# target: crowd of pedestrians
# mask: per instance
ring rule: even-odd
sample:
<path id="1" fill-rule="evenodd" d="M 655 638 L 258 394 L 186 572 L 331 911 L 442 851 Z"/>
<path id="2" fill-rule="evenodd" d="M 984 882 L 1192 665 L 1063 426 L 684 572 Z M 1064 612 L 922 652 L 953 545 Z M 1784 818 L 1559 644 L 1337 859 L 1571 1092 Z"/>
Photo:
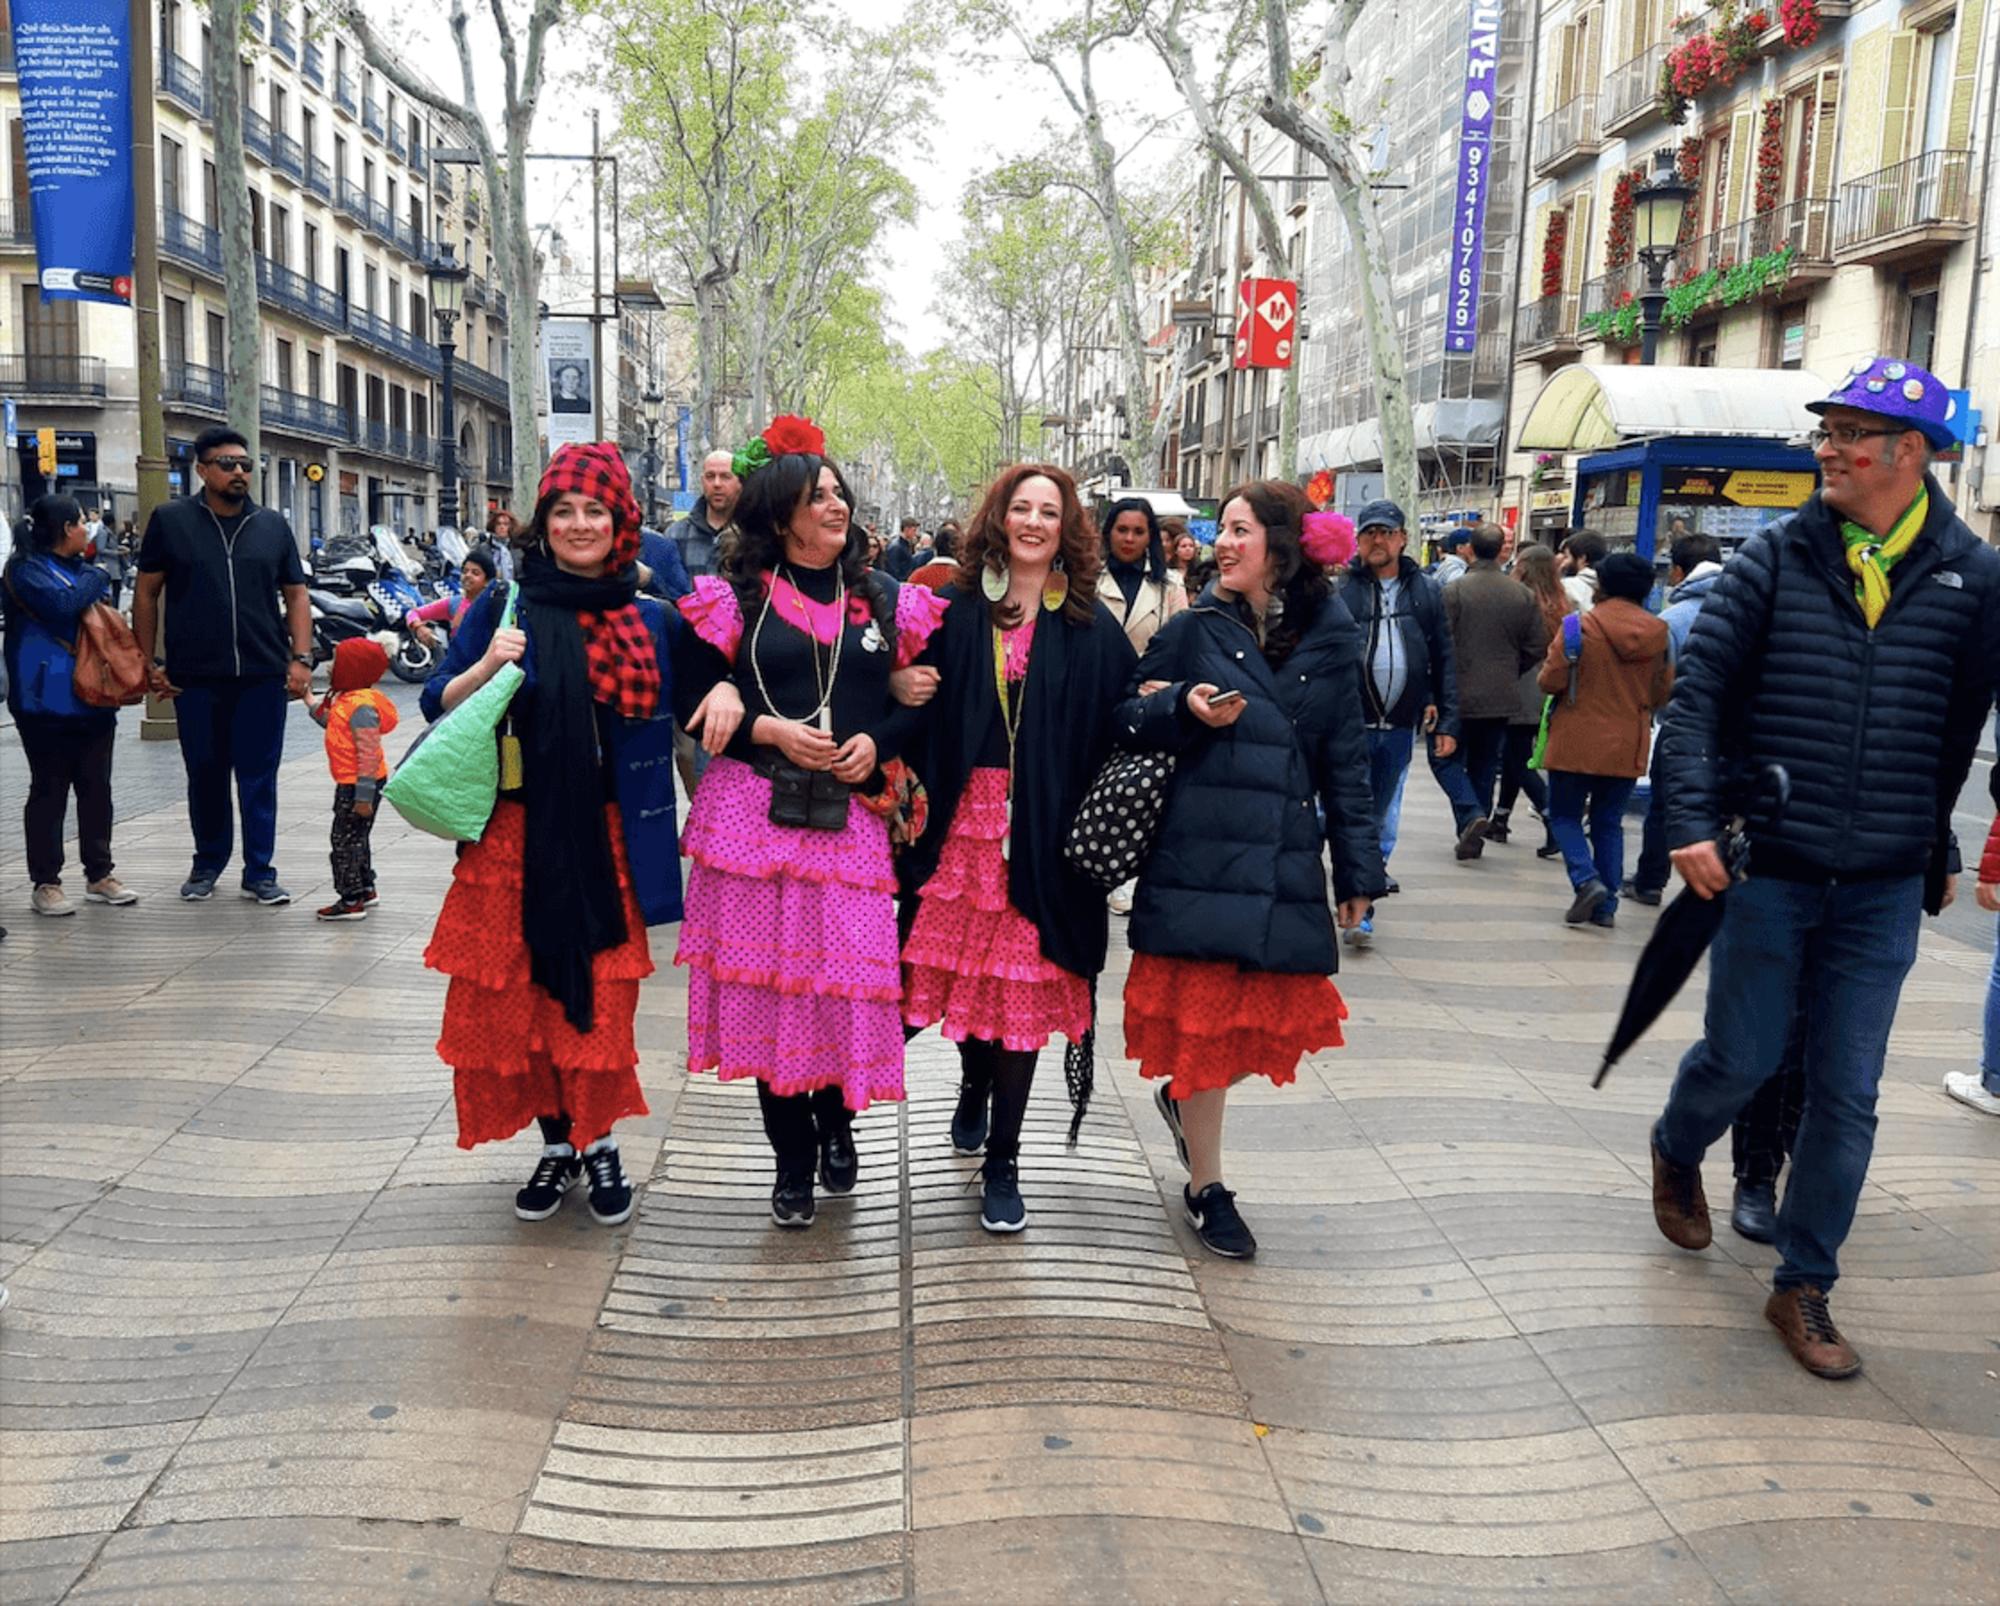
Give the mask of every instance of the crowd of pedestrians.
<path id="1" fill-rule="evenodd" d="M 1722 898 L 1702 1039 L 1686 1052 L 1651 1140 L 1656 1221 L 1673 1244 L 1699 1251 L 1712 1237 L 1698 1166 L 1707 1147 L 1732 1132 L 1735 1229 L 1779 1250 L 1767 1316 L 1802 1366 L 1831 1378 L 1860 1368 L 1827 1302 L 1868 1162 L 1888 1035 L 1922 918 L 1952 901 L 1961 864 L 1950 816 L 2000 684 L 2000 557 L 1961 523 L 1928 468 L 1949 435 L 1934 379 L 1877 362 L 1816 406 L 1822 489 L 1724 560 L 1711 537 L 1677 529 L 1659 597 L 1652 563 L 1583 529 L 1545 547 L 1486 523 L 1452 531 L 1432 572 L 1414 559 L 1404 509 L 1376 499 L 1347 519 L 1316 514 L 1292 484 L 1253 480 L 1221 498 L 1211 547 L 1134 496 L 1090 516 L 1062 467 L 1023 462 L 1000 473 L 967 523 L 876 538 L 816 426 L 793 417 L 702 463 L 700 501 L 667 532 L 645 530 L 622 457 L 609 445 L 564 446 L 550 462 L 524 529 L 499 515 L 467 564 L 446 655 L 420 698 L 426 721 L 445 720 L 509 671 L 491 816 L 459 854 L 424 960 L 449 978 L 437 1052 L 451 1068 L 462 1147 L 539 1127 L 544 1149 L 514 1208 L 540 1221 L 583 1185 L 595 1220 L 616 1225 L 634 1208 L 614 1129 L 646 1111 L 633 1026 L 655 925 L 679 921 L 690 1071 L 755 1082 L 773 1166 L 772 1220 L 797 1231 L 859 1180 L 854 1116 L 905 1096 L 906 1043 L 935 1025 L 959 1055 L 957 1107 L 933 1141 L 981 1160 L 978 1220 L 993 1234 L 1025 1229 L 1021 1139 L 1042 1050 L 1061 1036 L 1072 1105 L 1082 1119 L 1113 914 L 1128 919 L 1122 1036 L 1187 1172 L 1180 1207 L 1209 1252 L 1244 1259 L 1257 1249 L 1224 1166 L 1227 1095 L 1246 1076 L 1290 1084 L 1302 1057 L 1344 1044 L 1339 951 L 1372 946 L 1418 744 L 1452 808 L 1456 863 L 1513 842 L 1523 796 L 1568 877 L 1567 926 L 1612 927 L 1622 898 L 1657 905 L 1675 872 L 1695 899 Z M 196 442 L 197 492 L 157 511 L 138 546 L 132 612 L 155 694 L 176 703 L 195 855 L 180 897 L 210 899 L 242 841 L 242 895 L 269 906 L 289 901 L 272 863 L 286 699 L 310 696 L 311 641 L 296 540 L 280 515 L 254 505 L 242 437 L 218 427 Z M 36 912 L 64 914 L 62 821 L 74 793 L 87 901 L 130 903 L 111 862 L 112 715 L 48 700 L 78 613 L 115 593 L 117 537 L 65 497 L 38 502 L 6 569 L 8 695 L 32 774 L 24 823 Z M 377 896 L 369 844 L 396 722 L 378 646 L 343 643 L 318 717 L 334 782 L 330 919 L 365 919 Z M 1161 777 L 1137 875 L 1110 889 L 1087 874 L 1072 839 L 1087 795 L 1111 772 Z M 1945 1079 L 1952 1098 L 2000 1115 L 2000 956 L 1995 956 L 1982 1068 Z M 1718 840 L 1773 767 L 1790 776 L 1789 802 L 1753 820 L 1747 881 Z M 2000 914 L 2000 816 L 1977 866 L 1978 904 Z M 1633 879 L 1624 878 L 1627 807 L 1651 776 Z"/>

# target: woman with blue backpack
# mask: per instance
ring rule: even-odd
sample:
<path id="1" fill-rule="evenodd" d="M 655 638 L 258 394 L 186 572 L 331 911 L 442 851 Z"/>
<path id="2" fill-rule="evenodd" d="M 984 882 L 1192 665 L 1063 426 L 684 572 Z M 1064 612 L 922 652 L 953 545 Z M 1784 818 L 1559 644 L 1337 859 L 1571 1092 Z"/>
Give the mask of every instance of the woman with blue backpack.
<path id="1" fill-rule="evenodd" d="M 135 903 L 138 896 L 113 876 L 111 775 L 117 711 L 84 703 L 74 690 L 75 640 L 85 611 L 108 597 L 110 583 L 105 573 L 87 563 L 88 532 L 79 503 L 69 496 L 45 495 L 32 503 L 22 539 L 5 567 L 6 616 L 4 646 L 10 707 L 31 772 L 23 822 L 34 913 L 54 917 L 76 913 L 62 887 L 64 826 L 72 792 L 76 799 L 78 836 L 88 902 L 121 906 Z"/>

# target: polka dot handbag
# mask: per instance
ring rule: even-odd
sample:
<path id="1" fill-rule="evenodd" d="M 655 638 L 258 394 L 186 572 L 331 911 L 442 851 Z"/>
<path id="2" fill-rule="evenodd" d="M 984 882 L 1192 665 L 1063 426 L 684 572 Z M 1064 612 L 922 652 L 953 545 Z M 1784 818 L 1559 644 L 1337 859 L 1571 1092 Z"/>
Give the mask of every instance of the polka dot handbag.
<path id="1" fill-rule="evenodd" d="M 1106 892 L 1133 878 L 1150 851 L 1160 827 L 1175 766 L 1173 754 L 1113 750 L 1086 793 L 1064 845 L 1064 854 L 1073 869 Z"/>

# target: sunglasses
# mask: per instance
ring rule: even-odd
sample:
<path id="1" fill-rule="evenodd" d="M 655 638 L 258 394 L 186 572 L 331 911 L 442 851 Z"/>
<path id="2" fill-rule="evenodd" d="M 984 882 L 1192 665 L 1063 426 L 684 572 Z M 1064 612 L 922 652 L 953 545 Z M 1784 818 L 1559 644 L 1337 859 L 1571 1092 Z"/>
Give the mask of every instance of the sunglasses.
<path id="1" fill-rule="evenodd" d="M 214 467 L 227 472 L 248 472 L 252 466 L 251 460 L 246 456 L 232 456 L 228 457 L 218 457 L 202 460 L 202 466 Z"/>

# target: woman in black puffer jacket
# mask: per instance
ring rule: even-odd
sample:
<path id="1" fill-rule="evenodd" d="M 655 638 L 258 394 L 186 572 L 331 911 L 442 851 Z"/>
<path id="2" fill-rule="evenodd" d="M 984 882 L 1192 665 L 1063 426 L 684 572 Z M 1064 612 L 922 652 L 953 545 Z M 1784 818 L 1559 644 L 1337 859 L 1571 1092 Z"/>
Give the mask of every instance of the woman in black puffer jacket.
<path id="1" fill-rule="evenodd" d="M 1134 958 L 1125 993 L 1126 1049 L 1145 1077 L 1161 1079 L 1154 1096 L 1191 1176 L 1183 1198 L 1189 1221 L 1209 1250 L 1239 1259 L 1255 1253 L 1255 1241 L 1221 1180 L 1221 1137 L 1227 1088 L 1246 1074 L 1291 1083 L 1301 1055 L 1341 1044 L 1346 1009 L 1331 981 L 1338 949 L 1321 853 L 1331 846 L 1340 926 L 1352 926 L 1387 886 L 1371 804 L 1361 710 L 1359 637 L 1353 619 L 1300 545 L 1307 503 L 1296 487 L 1265 480 L 1231 491 L 1221 510 L 1216 581 L 1153 638 L 1114 724 L 1121 745 L 1179 755 L 1160 832 L 1140 872 L 1129 935 Z"/>

